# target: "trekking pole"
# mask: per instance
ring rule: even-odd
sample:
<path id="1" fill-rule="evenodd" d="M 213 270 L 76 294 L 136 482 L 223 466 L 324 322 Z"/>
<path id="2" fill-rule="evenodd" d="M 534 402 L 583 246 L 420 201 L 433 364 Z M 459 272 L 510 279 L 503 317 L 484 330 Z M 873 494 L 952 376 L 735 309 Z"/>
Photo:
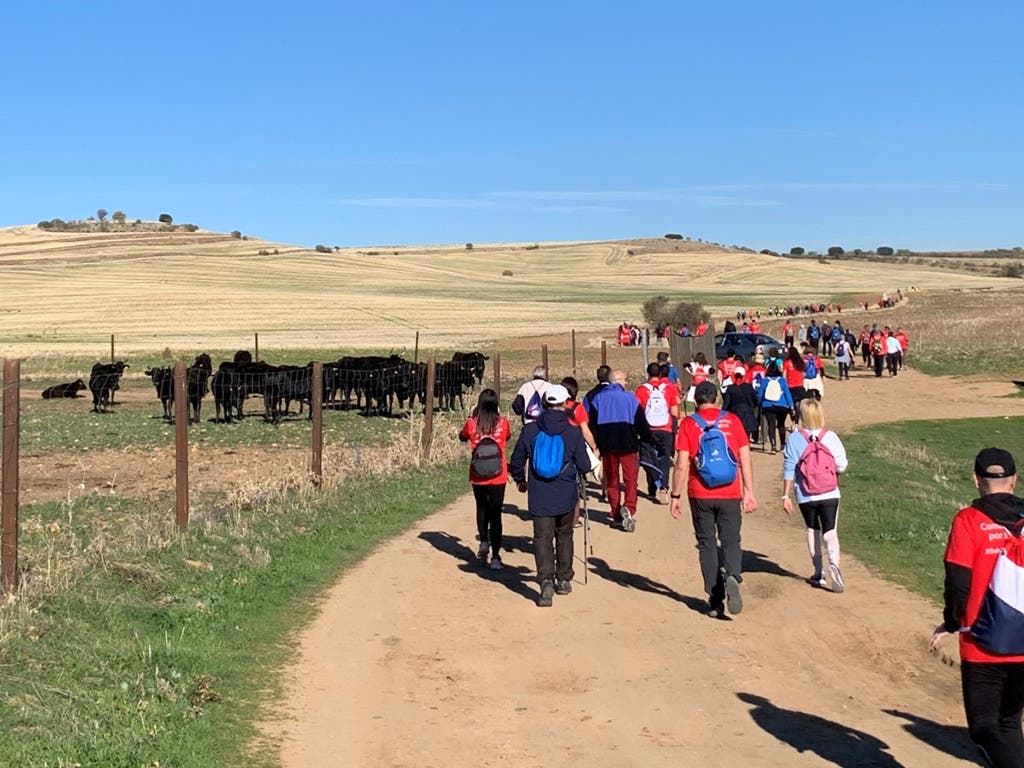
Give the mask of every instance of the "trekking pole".
<path id="1" fill-rule="evenodd" d="M 588 557 L 593 555 L 592 541 L 590 536 L 589 497 L 585 475 L 582 479 L 584 522 L 584 583 L 587 584 L 589 568 Z"/>

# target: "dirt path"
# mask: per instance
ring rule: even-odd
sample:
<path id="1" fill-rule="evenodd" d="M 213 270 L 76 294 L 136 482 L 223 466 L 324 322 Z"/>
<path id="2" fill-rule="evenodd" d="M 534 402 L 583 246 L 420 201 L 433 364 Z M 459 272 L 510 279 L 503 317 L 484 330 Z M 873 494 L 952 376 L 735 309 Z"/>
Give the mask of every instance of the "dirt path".
<path id="1" fill-rule="evenodd" d="M 579 566 L 574 591 L 549 610 L 537 609 L 526 500 L 511 488 L 507 498 L 505 571 L 494 575 L 474 563 L 473 498 L 465 497 L 379 549 L 326 593 L 321 616 L 301 634 L 296 664 L 286 671 L 288 719 L 265 727 L 287 766 L 608 766 L 885 766 L 889 768 L 973 765 L 963 725 L 956 671 L 926 651 L 927 637 L 940 616 L 936 606 L 875 576 L 849 556 L 843 564 L 848 591 L 840 596 L 807 587 L 808 564 L 801 524 L 786 518 L 777 506 L 782 456 L 754 455 L 760 511 L 744 521 L 745 611 L 729 623 L 711 620 L 698 612 L 703 599 L 691 525 L 671 519 L 666 508 L 640 500 L 638 532 L 628 535 L 603 526 L 606 508 L 596 503 L 588 585 Z M 910 419 L 1024 413 L 1024 400 L 1004 397 L 1013 387 L 991 382 L 951 385 L 910 371 L 894 380 L 862 377 L 829 384 L 825 401 L 832 426 L 843 432 L 881 415 Z M 898 410 L 867 407 L 882 393 Z"/>

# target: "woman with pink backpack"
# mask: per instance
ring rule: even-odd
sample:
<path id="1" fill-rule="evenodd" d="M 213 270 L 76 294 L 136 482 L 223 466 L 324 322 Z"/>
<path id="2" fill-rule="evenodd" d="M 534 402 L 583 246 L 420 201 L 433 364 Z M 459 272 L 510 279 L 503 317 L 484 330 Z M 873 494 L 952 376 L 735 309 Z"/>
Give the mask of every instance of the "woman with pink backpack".
<path id="1" fill-rule="evenodd" d="M 814 570 L 808 581 L 813 587 L 826 588 L 828 584 L 823 574 L 822 541 L 827 552 L 832 592 L 843 593 L 844 585 L 840 569 L 840 548 L 837 531 L 837 519 L 840 497 L 838 475 L 846 469 L 848 463 L 845 448 L 836 433 L 825 429 L 824 413 L 820 402 L 814 398 L 806 398 L 799 402 L 799 427 L 792 432 L 786 442 L 783 453 L 783 510 L 790 516 L 793 510 L 792 494 L 795 489 L 796 500 L 805 521 L 809 552 Z"/>

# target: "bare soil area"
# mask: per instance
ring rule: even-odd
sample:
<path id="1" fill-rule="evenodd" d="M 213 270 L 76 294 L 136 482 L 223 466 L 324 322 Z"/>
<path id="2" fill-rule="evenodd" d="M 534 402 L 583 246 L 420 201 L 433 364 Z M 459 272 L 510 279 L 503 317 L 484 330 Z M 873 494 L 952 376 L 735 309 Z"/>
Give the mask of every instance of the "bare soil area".
<path id="1" fill-rule="evenodd" d="M 811 588 L 803 527 L 780 509 L 781 457 L 754 453 L 759 510 L 744 522 L 745 610 L 728 622 L 702 615 L 702 591 L 691 525 L 671 519 L 666 507 L 640 500 L 637 533 L 627 534 L 605 527 L 606 507 L 592 501 L 594 524 L 586 585 L 580 560 L 572 594 L 556 598 L 553 609 L 538 609 L 526 499 L 511 487 L 506 497 L 504 570 L 494 574 L 477 564 L 473 498 L 466 497 L 383 546 L 325 594 L 320 618 L 300 633 L 295 664 L 284 672 L 286 691 L 282 717 L 267 716 L 266 738 L 278 745 L 285 766 L 550 766 L 554 765 L 779 767 L 828 765 L 906 767 L 975 765 L 963 722 L 953 640 L 940 655 L 928 654 L 927 641 L 941 614 L 937 606 L 871 573 L 850 556 L 843 558 L 847 590 L 842 596 Z M 1007 397 L 1014 387 L 1000 382 L 938 380 L 908 370 L 895 379 L 876 379 L 858 370 L 850 382 L 830 382 L 824 396 L 831 427 L 843 432 L 880 420 L 1024 414 L 1024 400 Z M 577 532 L 577 558 L 584 556 L 582 532 Z"/>

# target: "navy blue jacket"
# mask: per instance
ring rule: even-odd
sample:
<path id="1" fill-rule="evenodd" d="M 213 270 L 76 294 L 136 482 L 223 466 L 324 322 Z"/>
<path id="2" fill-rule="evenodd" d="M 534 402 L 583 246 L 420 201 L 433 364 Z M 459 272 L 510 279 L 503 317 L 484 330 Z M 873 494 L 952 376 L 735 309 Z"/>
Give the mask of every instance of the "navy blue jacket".
<path id="1" fill-rule="evenodd" d="M 635 453 L 639 451 L 640 440 L 651 444 L 655 441 L 639 401 L 633 393 L 626 391 L 620 384 L 612 383 L 600 390 L 591 401 L 589 409 L 589 424 L 600 452 L 625 453 Z"/>
<path id="2" fill-rule="evenodd" d="M 526 466 L 531 456 L 538 432 L 542 430 L 551 435 L 560 434 L 564 442 L 565 462 L 561 473 L 556 478 L 546 479 L 536 476 L 531 469 L 528 482 L 528 510 L 534 516 L 559 516 L 573 511 L 578 499 L 578 475 L 588 472 L 591 466 L 580 427 L 569 424 L 567 411 L 562 408 L 546 409 L 536 421 L 525 425 L 516 443 L 508 467 L 514 482 L 520 483 L 527 479 Z"/>

